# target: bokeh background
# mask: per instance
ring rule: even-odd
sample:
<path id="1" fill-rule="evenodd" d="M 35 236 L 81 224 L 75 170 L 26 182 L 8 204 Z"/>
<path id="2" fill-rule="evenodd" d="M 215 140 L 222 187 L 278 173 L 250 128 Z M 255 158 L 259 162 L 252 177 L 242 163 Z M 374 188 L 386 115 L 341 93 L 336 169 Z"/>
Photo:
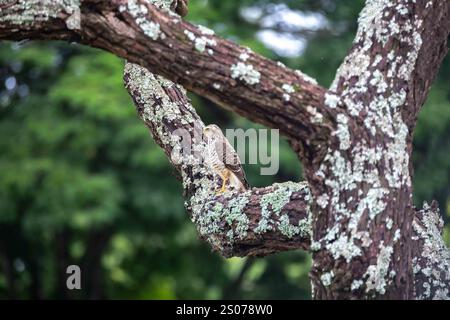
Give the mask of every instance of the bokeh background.
<path id="1" fill-rule="evenodd" d="M 108 53 L 74 44 L 33 42 L 1 42 L 0 47 L 0 298 L 20 298 L 92 299 L 109 298 L 145 299 L 294 298 L 310 299 L 309 269 L 311 256 L 301 251 L 286 252 L 259 259 L 223 259 L 198 238 L 195 228 L 184 211 L 180 185 L 163 153 L 152 141 L 147 130 L 138 118 L 134 107 L 122 83 L 123 60 Z M 351 45 L 356 29 L 358 13 L 363 6 L 363 0 L 245 0 L 235 1 L 213 0 L 191 0 L 188 20 L 210 27 L 222 36 L 247 46 L 266 56 L 308 73 L 326 87 L 330 84 L 337 68 Z M 450 207 L 450 62 L 449 56 L 444 63 L 419 120 L 415 136 L 414 169 L 415 202 L 418 206 L 425 200 L 438 199 L 444 217 L 448 220 Z M 287 143 L 283 142 L 280 151 L 280 170 L 278 176 L 260 176 L 258 166 L 246 166 L 251 185 L 262 186 L 275 182 L 301 179 L 301 167 Z M 200 97 L 191 94 L 192 102 L 206 123 L 215 123 L 224 128 L 250 128 L 256 126 L 243 118 L 222 110 Z M 82 271 L 82 291 L 66 291 L 66 266 L 78 264 Z M 446 240 L 450 239 L 450 229 L 447 223 Z"/>

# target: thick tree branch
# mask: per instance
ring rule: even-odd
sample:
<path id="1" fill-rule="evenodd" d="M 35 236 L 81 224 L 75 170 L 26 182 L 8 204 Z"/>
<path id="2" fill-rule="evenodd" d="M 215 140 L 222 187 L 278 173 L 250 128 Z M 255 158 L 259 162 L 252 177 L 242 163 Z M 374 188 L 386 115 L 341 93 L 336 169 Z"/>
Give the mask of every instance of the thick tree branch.
<path id="1" fill-rule="evenodd" d="M 450 5 L 448 1 L 367 0 L 359 19 L 359 27 L 353 46 L 337 74 L 331 89 L 335 94 L 326 93 L 325 104 L 337 111 L 337 126 L 332 135 L 327 154 L 322 163 L 306 167 L 307 178 L 315 201 L 313 208 L 313 235 L 312 247 L 315 251 L 312 276 L 316 298 L 383 298 L 408 299 L 413 298 L 412 230 L 413 212 L 412 202 L 411 167 L 412 135 L 418 111 L 423 103 L 446 50 L 447 37 L 450 31 Z"/>
<path id="2" fill-rule="evenodd" d="M 180 19 L 177 15 L 159 10 L 148 1 L 138 0 L 115 0 L 109 1 L 87 0 L 78 1 L 74 0 L 32 1 L 34 5 L 29 5 L 29 1 L 19 0 L 2 1 L 0 17 L 0 39 L 16 40 L 27 39 L 57 39 L 75 41 L 107 50 L 142 66 L 153 72 L 182 85 L 186 88 L 254 121 L 279 129 L 281 133 L 291 138 L 300 139 L 313 150 L 326 142 L 331 124 L 328 115 L 328 111 L 323 106 L 324 89 L 316 84 L 314 80 L 300 73 L 262 57 L 229 41 L 216 37 L 211 30 L 193 25 Z"/>

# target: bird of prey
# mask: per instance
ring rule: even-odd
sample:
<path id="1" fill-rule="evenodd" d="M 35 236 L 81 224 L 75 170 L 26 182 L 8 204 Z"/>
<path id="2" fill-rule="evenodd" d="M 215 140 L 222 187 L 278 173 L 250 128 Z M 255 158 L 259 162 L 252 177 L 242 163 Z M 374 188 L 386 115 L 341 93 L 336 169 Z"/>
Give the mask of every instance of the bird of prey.
<path id="1" fill-rule="evenodd" d="M 187 15 L 188 11 L 188 6 L 189 0 L 175 0 L 172 2 L 171 9 L 173 10 L 181 16 L 183 17 Z"/>
<path id="2" fill-rule="evenodd" d="M 249 187 L 241 164 L 238 155 L 233 148 L 217 125 L 212 124 L 207 126 L 203 129 L 203 133 L 206 138 L 206 150 L 204 160 L 206 165 L 211 168 L 211 170 L 221 177 L 222 181 L 222 186 L 218 194 L 223 193 L 225 189 L 228 181 L 229 183 L 229 187 L 239 191 L 244 191 Z"/>

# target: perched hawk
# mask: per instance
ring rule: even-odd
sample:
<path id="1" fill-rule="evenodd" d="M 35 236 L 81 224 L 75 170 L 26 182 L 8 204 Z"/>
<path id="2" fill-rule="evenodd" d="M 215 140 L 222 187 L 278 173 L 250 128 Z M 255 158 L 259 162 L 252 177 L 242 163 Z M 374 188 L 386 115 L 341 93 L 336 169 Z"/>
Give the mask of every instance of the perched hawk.
<path id="1" fill-rule="evenodd" d="M 206 153 L 204 159 L 206 165 L 210 167 L 215 173 L 221 177 L 222 181 L 222 187 L 220 190 L 219 194 L 224 192 L 226 187 L 227 182 L 229 182 L 229 186 L 235 190 L 244 191 L 248 188 L 248 184 L 246 180 L 245 173 L 242 168 L 238 155 L 223 134 L 220 128 L 216 125 L 212 124 L 207 126 L 203 129 L 203 133 L 206 138 Z"/>

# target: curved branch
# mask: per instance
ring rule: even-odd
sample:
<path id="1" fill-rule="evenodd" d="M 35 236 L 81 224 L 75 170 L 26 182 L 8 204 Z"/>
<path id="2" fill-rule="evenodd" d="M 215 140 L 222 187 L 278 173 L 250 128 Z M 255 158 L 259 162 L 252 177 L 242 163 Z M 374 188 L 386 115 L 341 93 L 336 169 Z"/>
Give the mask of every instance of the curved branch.
<path id="1" fill-rule="evenodd" d="M 202 157 L 205 146 L 201 132 L 204 125 L 187 98 L 184 91 L 181 87 L 153 74 L 136 64 L 126 63 L 124 79 L 125 84 L 136 105 L 139 115 L 149 128 L 154 139 L 165 152 L 172 164 L 180 174 L 183 184 L 184 192 L 187 200 L 185 204 L 192 220 L 196 225 L 201 237 L 210 243 L 214 250 L 219 251 L 226 257 L 264 255 L 285 250 L 301 248 L 308 249 L 310 236 L 310 193 L 306 183 L 296 183 L 290 182 L 263 188 L 254 188 L 245 192 L 227 191 L 222 195 L 217 195 L 215 191 L 220 184 L 219 177 L 203 163 Z"/>
<path id="2" fill-rule="evenodd" d="M 104 49 L 113 53 L 183 86 L 188 89 L 254 121 L 279 129 L 281 133 L 291 138 L 300 139 L 309 145 L 319 146 L 318 140 L 326 141 L 329 133 L 330 122 L 327 109 L 323 107 L 325 89 L 319 86 L 309 77 L 258 55 L 245 48 L 218 37 L 210 30 L 204 27 L 198 27 L 184 21 L 176 14 L 158 9 L 147 1 L 139 0 L 123 0 L 101 1 L 97 0 L 45 1 L 34 0 L 35 3 L 46 3 L 46 5 L 34 6 L 27 5 L 28 1 L 21 0 L 17 1 L 10 0 L 3 4 L 0 16 L 0 39 L 18 40 L 25 39 L 59 39 L 79 42 L 87 45 Z"/>
<path id="3" fill-rule="evenodd" d="M 425 101 L 432 83 L 438 72 L 442 62 L 448 51 L 447 40 L 450 33 L 450 5 L 448 1 L 434 1 L 420 0 L 412 2 L 406 1 L 391 2 L 387 1 L 383 2 L 368 0 L 358 19 L 359 27 L 352 48 L 337 72 L 334 82 L 331 89 L 336 92 L 342 97 L 342 102 L 350 115 L 354 117 L 369 113 L 375 109 L 382 109 L 383 106 L 369 105 L 378 102 L 372 96 L 383 98 L 397 95 L 396 101 L 400 110 L 403 120 L 410 129 L 414 127 L 421 107 Z M 376 125 L 372 119 L 362 124 L 372 131 Z"/>

